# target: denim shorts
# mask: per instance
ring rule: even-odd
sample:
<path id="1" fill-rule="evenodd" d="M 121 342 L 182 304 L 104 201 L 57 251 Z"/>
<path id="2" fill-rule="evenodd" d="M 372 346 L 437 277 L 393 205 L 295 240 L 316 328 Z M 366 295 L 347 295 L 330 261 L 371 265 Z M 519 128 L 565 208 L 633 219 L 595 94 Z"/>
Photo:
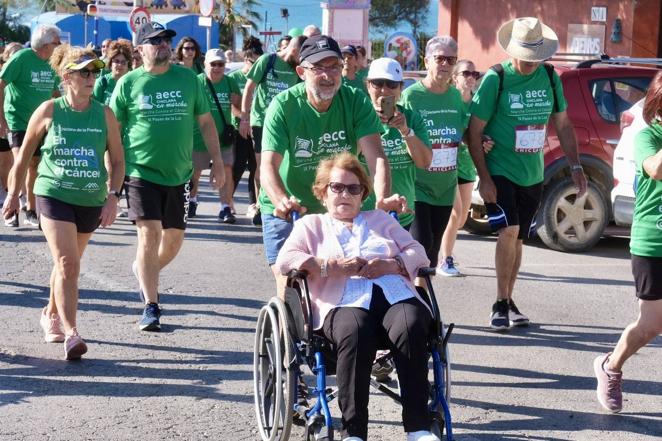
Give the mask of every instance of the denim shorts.
<path id="1" fill-rule="evenodd" d="M 284 220 L 271 214 L 267 214 L 261 213 L 264 248 L 268 264 L 271 265 L 275 264 L 278 254 L 284 243 L 291 233 L 293 226 L 291 220 Z"/>

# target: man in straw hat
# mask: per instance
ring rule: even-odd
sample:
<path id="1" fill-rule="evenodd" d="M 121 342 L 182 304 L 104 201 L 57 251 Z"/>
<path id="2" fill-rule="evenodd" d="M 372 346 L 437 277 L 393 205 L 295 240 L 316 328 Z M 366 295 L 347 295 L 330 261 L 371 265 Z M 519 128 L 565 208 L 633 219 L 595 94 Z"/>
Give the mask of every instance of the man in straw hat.
<path id="1" fill-rule="evenodd" d="M 542 63 L 558 50 L 557 34 L 535 17 L 526 17 L 512 20 L 502 25 L 497 34 L 499 44 L 512 59 L 492 67 L 484 77 L 470 107 L 471 118 L 469 130 L 470 150 L 480 178 L 480 193 L 486 205 L 491 226 L 498 234 L 495 258 L 497 278 L 497 299 L 493 306 L 490 327 L 496 330 L 506 330 L 511 326 L 526 326 L 530 321 L 516 306 L 512 299 L 514 286 L 522 259 L 522 241 L 535 232 L 535 217 L 542 197 L 544 172 L 543 149 L 550 115 L 562 148 L 569 162 L 571 176 L 580 197 L 586 192 L 587 184 L 579 159 L 574 129 L 566 113 L 567 104 L 560 79 L 551 66 Z M 494 147 L 485 153 L 482 141 L 484 134 L 494 139 Z"/>

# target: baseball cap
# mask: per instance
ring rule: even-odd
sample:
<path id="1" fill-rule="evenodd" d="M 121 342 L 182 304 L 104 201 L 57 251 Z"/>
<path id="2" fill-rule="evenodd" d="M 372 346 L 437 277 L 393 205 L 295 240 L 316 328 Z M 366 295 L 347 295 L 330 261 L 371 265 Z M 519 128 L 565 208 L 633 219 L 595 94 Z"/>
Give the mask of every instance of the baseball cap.
<path id="1" fill-rule="evenodd" d="M 85 54 L 78 59 L 74 62 L 68 63 L 65 67 L 66 70 L 75 71 L 82 70 L 91 65 L 97 69 L 101 69 L 105 66 L 105 62 L 99 59 L 95 56 Z"/>
<path id="2" fill-rule="evenodd" d="M 136 33 L 136 38 L 137 44 L 143 44 L 147 42 L 150 38 L 159 37 L 167 37 L 171 38 L 175 36 L 176 32 L 170 29 L 166 29 L 162 24 L 155 22 L 146 22 L 141 25 Z"/>
<path id="3" fill-rule="evenodd" d="M 372 61 L 366 79 L 370 80 L 375 79 L 384 79 L 399 82 L 403 81 L 402 68 L 400 64 L 394 59 L 384 57 Z"/>
<path id="4" fill-rule="evenodd" d="M 333 38 L 323 35 L 318 35 L 307 38 L 300 50 L 300 62 L 306 61 L 310 63 L 315 63 L 329 57 L 335 57 L 341 60 L 342 56 L 338 43 Z"/>
<path id="5" fill-rule="evenodd" d="M 211 63 L 215 61 L 219 61 L 226 62 L 226 60 L 224 52 L 220 49 L 216 48 L 217 49 L 211 49 L 206 53 L 205 58 L 205 63 Z"/>
<path id="6" fill-rule="evenodd" d="M 356 47 L 353 45 L 346 45 L 341 49 L 341 53 L 343 54 L 348 53 L 356 57 L 358 56 L 358 53 Z"/>

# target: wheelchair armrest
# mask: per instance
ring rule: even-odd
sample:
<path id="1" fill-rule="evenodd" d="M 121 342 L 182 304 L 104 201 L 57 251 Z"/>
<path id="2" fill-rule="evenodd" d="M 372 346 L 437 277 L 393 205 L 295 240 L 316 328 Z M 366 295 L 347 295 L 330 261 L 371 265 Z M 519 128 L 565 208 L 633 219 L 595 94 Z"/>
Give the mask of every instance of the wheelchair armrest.
<path id="1" fill-rule="evenodd" d="M 296 279 L 294 278 L 304 279 L 306 278 L 308 274 L 306 271 L 300 270 L 292 270 L 287 273 L 288 280 L 289 279 Z"/>
<path id="2" fill-rule="evenodd" d="M 418 269 L 418 277 L 425 277 L 432 276 L 436 274 L 436 269 L 432 267 L 422 267 Z"/>

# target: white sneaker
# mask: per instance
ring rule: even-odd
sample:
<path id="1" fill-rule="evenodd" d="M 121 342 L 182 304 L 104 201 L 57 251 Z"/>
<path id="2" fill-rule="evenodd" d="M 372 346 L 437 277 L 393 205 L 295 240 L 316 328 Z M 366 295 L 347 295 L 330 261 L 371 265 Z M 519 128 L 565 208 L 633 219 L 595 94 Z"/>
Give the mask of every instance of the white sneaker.
<path id="1" fill-rule="evenodd" d="M 353 436 L 351 437 L 347 437 L 342 440 L 344 441 L 363 441 L 362 439 L 358 437 Z"/>
<path id="2" fill-rule="evenodd" d="M 246 217 L 252 219 L 255 215 L 257 213 L 257 209 L 256 204 L 250 204 L 247 209 L 246 213 Z"/>
<path id="3" fill-rule="evenodd" d="M 440 439 L 429 431 L 423 430 L 415 432 L 407 432 L 407 441 L 440 441 Z"/>
<path id="4" fill-rule="evenodd" d="M 450 257 L 446 257 L 445 261 L 440 263 L 437 268 L 437 274 L 448 277 L 458 277 L 462 275 L 459 271 L 455 266 L 453 256 L 448 256 Z"/>

